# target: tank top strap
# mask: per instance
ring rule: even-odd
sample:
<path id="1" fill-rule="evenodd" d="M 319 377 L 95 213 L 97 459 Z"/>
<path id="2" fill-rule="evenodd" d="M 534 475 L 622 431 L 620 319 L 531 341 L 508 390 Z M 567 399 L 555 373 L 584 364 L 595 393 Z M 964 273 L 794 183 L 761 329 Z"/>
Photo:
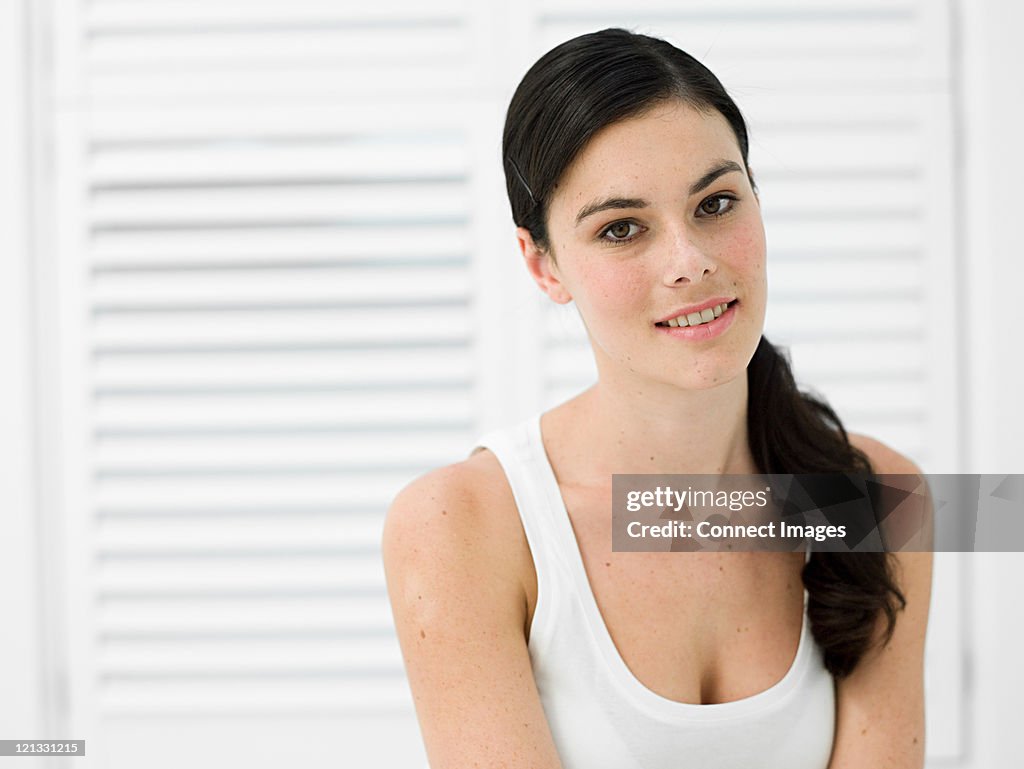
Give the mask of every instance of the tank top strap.
<path id="1" fill-rule="evenodd" d="M 537 455 L 537 438 L 540 414 L 536 414 L 514 425 L 488 432 L 477 438 L 473 448 L 483 447 L 489 449 L 497 458 L 509 483 L 530 551 L 537 583 L 537 597 L 529 633 L 530 654 L 543 654 L 553 643 L 558 632 L 553 619 L 571 598 L 574 583 L 572 570 L 561 542 L 557 514 L 546 486 L 545 466 L 541 463 L 547 457 Z"/>
<path id="2" fill-rule="evenodd" d="M 495 455 L 501 465 L 511 489 L 533 557 L 539 580 L 545 564 L 537 562 L 552 558 L 560 560 L 554 545 L 559 535 L 554 515 L 544 482 L 543 466 L 538 463 L 533 432 L 540 415 L 534 415 L 511 426 L 497 429 L 480 435 L 475 442 L 472 449 L 487 448 Z"/>

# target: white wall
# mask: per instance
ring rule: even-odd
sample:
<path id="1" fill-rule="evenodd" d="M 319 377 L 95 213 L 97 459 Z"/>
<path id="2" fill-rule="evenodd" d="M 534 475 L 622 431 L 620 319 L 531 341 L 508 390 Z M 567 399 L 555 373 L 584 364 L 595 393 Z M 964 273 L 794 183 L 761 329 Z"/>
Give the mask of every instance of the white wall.
<path id="1" fill-rule="evenodd" d="M 1020 441 L 1024 431 L 1024 411 L 1020 399 L 1024 386 L 1024 361 L 1022 357 L 1024 306 L 1020 298 L 1024 282 L 1024 265 L 1021 242 L 1024 166 L 1020 134 L 1024 113 L 1021 100 L 1020 72 L 1024 71 L 1024 56 L 1019 35 L 1024 21 L 1024 5 L 1010 0 L 963 0 L 961 4 L 961 43 L 960 92 L 965 187 L 960 191 L 965 227 L 963 286 L 956 292 L 970 302 L 970 339 L 966 377 L 969 413 L 973 414 L 969 434 L 972 472 L 999 473 L 1024 472 L 1024 450 Z"/>
<path id="2" fill-rule="evenodd" d="M 1024 306 L 1020 294 L 1024 279 L 1021 237 L 1024 167 L 1019 132 L 1024 113 L 1020 100 L 1020 74 L 1024 69 L 1024 55 L 1018 34 L 1024 25 L 1024 5 L 1010 0 L 962 0 L 960 7 L 960 105 L 964 188 L 958 192 L 965 224 L 961 281 L 956 293 L 970 303 L 967 363 L 964 373 L 970 464 L 963 471 L 983 473 L 1024 473 L 1024 409 L 1019 401 L 1024 388 L 1023 344 Z M 1024 672 L 1019 650 L 1024 631 L 1024 606 L 1019 599 L 1024 555 L 1012 553 L 972 555 L 970 630 L 969 637 L 973 674 L 969 679 L 968 764 L 969 769 L 997 769 L 1019 765 L 1018 739 Z"/>

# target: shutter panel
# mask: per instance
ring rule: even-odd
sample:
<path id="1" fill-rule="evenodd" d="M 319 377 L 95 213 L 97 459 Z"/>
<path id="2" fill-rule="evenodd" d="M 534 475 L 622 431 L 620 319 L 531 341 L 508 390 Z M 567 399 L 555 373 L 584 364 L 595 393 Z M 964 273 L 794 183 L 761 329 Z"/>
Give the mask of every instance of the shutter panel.
<path id="1" fill-rule="evenodd" d="M 482 83 L 480 13 L 467 2 L 383 2 L 367 7 L 331 2 L 125 2 L 94 0 L 57 19 L 62 100 L 59 113 L 62 290 L 68 307 L 66 415 L 70 438 L 68 516 L 72 723 L 114 767 L 136 765 L 140 736 L 180 735 L 182 741 L 146 762 L 169 767 L 233 738 L 229 763 L 276 767 L 307 750 L 306 761 L 324 766 L 339 751 L 397 765 L 426 763 L 384 587 L 378 547 L 384 510 L 397 491 L 416 474 L 463 457 L 479 427 L 474 250 L 485 145 L 478 88 Z"/>

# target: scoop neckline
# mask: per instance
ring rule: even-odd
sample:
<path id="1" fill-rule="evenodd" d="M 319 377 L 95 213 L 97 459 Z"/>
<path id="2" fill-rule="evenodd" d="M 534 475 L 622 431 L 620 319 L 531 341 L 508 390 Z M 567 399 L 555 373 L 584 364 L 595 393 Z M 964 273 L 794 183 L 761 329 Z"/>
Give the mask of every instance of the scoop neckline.
<path id="1" fill-rule="evenodd" d="M 599 607 L 587 574 L 578 542 L 554 471 L 544 446 L 541 422 L 544 412 L 529 420 L 530 441 L 542 474 L 542 484 L 554 516 L 556 529 L 561 535 L 572 575 L 582 604 L 587 625 L 605 660 L 607 669 L 623 691 L 640 707 L 658 715 L 705 719 L 731 718 L 765 710 L 782 701 L 799 683 L 805 673 L 811 644 L 807 619 L 807 591 L 803 590 L 803 607 L 798 645 L 792 663 L 782 678 L 767 689 L 737 700 L 705 704 L 676 701 L 659 694 L 640 681 L 628 666 L 614 643 Z"/>

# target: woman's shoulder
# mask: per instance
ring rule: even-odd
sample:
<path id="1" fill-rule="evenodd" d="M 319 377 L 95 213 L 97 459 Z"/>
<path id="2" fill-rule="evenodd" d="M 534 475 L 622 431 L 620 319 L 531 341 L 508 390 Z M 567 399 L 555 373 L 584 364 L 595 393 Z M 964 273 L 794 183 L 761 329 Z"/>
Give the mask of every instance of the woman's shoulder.
<path id="1" fill-rule="evenodd" d="M 875 474 L 914 475 L 924 476 L 924 473 L 916 463 L 903 454 L 881 441 L 861 434 L 849 433 L 848 437 L 851 444 L 865 453 L 869 460 Z M 930 548 L 932 533 L 930 524 L 922 528 L 918 522 L 921 532 L 907 552 L 898 552 L 893 555 L 901 570 L 910 573 L 905 576 L 913 585 L 914 592 L 930 594 L 931 573 L 933 558 Z M 934 514 L 933 499 L 926 483 L 924 489 L 925 508 L 917 512 L 924 515 L 926 520 L 932 521 Z M 927 615 L 926 611 L 920 621 L 925 622 Z"/>
<path id="2" fill-rule="evenodd" d="M 386 584 L 404 664 L 430 757 L 447 766 L 468 765 L 460 759 L 467 749 L 483 761 L 496 746 L 516 745 L 531 756 L 530 766 L 556 767 L 557 755 L 544 726 L 544 712 L 534 684 L 526 635 L 528 603 L 517 558 L 522 550 L 506 540 L 510 510 L 493 508 L 490 503 L 502 496 L 497 459 L 487 450 L 461 461 L 433 470 L 411 481 L 399 492 L 387 514 L 382 546 Z"/>
<path id="3" fill-rule="evenodd" d="M 500 464 L 492 452 L 483 448 L 462 460 L 429 471 L 413 479 L 398 492 L 386 513 L 382 535 L 382 549 L 385 560 L 395 564 L 408 561 L 421 550 L 450 564 L 456 561 L 469 568 L 474 564 L 497 566 L 496 559 L 509 561 L 510 574 L 515 567 L 515 548 L 508 546 L 516 537 L 515 501 Z"/>
<path id="4" fill-rule="evenodd" d="M 444 626 L 456 612 L 504 627 L 525 628 L 527 619 L 529 549 L 516 511 L 514 498 L 495 455 L 485 449 L 466 459 L 432 470 L 412 480 L 397 494 L 386 514 L 381 539 L 381 552 L 388 592 L 397 622 L 410 622 L 422 628 Z"/>
<path id="5" fill-rule="evenodd" d="M 457 514 L 453 520 L 464 521 L 467 517 L 485 515 L 487 510 L 503 498 L 512 499 L 503 470 L 497 458 L 489 449 L 479 448 L 466 458 L 428 471 L 408 482 L 396 495 L 388 512 L 401 509 L 405 515 L 416 514 L 425 516 Z M 408 511 L 421 511 L 414 514 Z"/>
<path id="6" fill-rule="evenodd" d="M 870 462 L 874 472 L 878 474 L 924 474 L 917 464 L 908 457 L 881 441 L 866 435 L 849 432 L 848 436 L 850 444 L 864 453 Z"/>

